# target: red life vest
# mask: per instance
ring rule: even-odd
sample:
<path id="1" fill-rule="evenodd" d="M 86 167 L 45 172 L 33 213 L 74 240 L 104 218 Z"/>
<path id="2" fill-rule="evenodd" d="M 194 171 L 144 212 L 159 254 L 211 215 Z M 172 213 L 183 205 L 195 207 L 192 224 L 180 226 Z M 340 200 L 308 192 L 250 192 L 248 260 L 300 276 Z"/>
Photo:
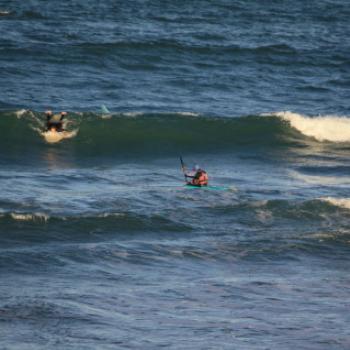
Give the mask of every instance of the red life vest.
<path id="1" fill-rule="evenodd" d="M 199 186 L 207 186 L 208 184 L 208 177 L 207 173 L 203 170 L 199 170 L 196 174 L 192 181 L 192 185 Z"/>

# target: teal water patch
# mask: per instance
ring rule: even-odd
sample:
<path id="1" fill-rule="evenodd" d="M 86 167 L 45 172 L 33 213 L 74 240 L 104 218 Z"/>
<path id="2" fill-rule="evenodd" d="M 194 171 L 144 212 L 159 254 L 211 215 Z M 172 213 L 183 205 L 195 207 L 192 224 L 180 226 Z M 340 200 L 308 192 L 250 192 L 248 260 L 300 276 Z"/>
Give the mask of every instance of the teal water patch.
<path id="1" fill-rule="evenodd" d="M 228 191 L 233 190 L 229 187 L 225 186 L 200 186 L 188 185 L 184 185 L 184 188 L 192 190 L 196 190 L 194 189 L 201 190 L 218 191 Z"/>

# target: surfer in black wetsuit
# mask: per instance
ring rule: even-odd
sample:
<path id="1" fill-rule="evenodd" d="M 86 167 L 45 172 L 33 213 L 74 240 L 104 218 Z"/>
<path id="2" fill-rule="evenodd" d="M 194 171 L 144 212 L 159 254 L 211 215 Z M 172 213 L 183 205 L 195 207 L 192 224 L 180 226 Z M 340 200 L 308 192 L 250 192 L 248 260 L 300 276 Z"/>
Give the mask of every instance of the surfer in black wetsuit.
<path id="1" fill-rule="evenodd" d="M 64 117 L 65 118 L 67 114 L 66 112 L 62 112 L 59 114 L 53 114 L 53 112 L 51 111 L 46 111 L 45 114 L 47 119 L 46 124 L 46 131 L 53 131 L 60 132 L 64 131 L 63 125 L 64 121 Z"/>

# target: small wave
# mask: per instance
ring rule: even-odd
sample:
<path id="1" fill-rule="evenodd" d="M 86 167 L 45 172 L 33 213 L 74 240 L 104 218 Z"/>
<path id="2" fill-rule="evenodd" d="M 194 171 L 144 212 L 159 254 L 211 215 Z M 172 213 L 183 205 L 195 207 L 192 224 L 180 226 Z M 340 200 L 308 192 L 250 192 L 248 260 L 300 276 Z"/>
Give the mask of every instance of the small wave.
<path id="1" fill-rule="evenodd" d="M 71 216 L 67 215 L 51 215 L 50 213 L 34 212 L 4 212 L 0 214 L 0 228 L 5 227 L 4 232 L 10 232 L 13 225 L 16 226 L 21 222 L 23 231 L 26 226 L 31 227 L 36 227 L 37 231 L 43 230 L 45 232 L 50 231 L 50 227 L 58 228 L 68 232 L 79 230 L 79 226 L 85 232 L 124 232 L 147 231 L 158 232 L 162 231 L 177 232 L 189 231 L 192 228 L 180 222 L 174 221 L 162 215 L 143 215 L 130 212 L 114 212 L 92 213 Z"/>
<path id="2" fill-rule="evenodd" d="M 10 213 L 10 217 L 15 220 L 22 221 L 33 221 L 46 222 L 49 220 L 50 216 L 46 214 L 42 213 Z"/>
<path id="3" fill-rule="evenodd" d="M 97 217 L 100 218 L 117 217 L 124 217 L 127 215 L 124 213 L 115 212 L 113 213 L 106 213 L 98 214 Z"/>
<path id="4" fill-rule="evenodd" d="M 141 40 L 137 39 L 131 40 L 120 40 L 100 42 L 81 42 L 73 46 L 83 53 L 91 55 L 99 55 L 102 53 L 120 52 L 122 50 L 129 50 L 135 52 L 141 51 L 154 52 L 158 54 L 165 51 L 174 52 L 215 55 L 227 55 L 231 54 L 238 55 L 248 55 L 269 56 L 273 55 L 280 56 L 295 56 L 298 52 L 296 48 L 285 43 L 266 45 L 249 45 L 227 44 L 222 43 L 223 37 L 219 39 L 216 37 L 211 43 L 207 40 L 201 42 L 185 39 L 187 38 L 168 38 Z M 208 35 L 205 35 L 206 40 Z"/>
<path id="5" fill-rule="evenodd" d="M 143 115 L 143 113 L 141 112 L 126 112 L 122 114 L 123 116 L 130 117 L 137 117 Z"/>
<path id="6" fill-rule="evenodd" d="M 37 19 L 44 19 L 48 18 L 41 13 L 37 11 L 33 11 L 29 10 L 28 11 L 24 11 L 21 15 L 21 18 L 29 20 L 32 19 L 36 20 Z"/>
<path id="7" fill-rule="evenodd" d="M 200 116 L 200 114 L 195 112 L 187 111 L 179 111 L 177 112 L 170 113 L 168 114 L 173 114 L 178 116 L 189 117 L 195 117 Z M 145 113 L 140 111 L 138 112 L 124 112 L 120 114 L 121 116 L 132 117 L 139 117 L 145 115 Z M 114 114 L 116 116 L 118 116 L 118 114 Z M 110 113 L 111 114 L 112 116 L 112 113 Z"/>
<path id="8" fill-rule="evenodd" d="M 186 116 L 193 117 L 200 116 L 200 114 L 199 113 L 191 112 L 177 112 L 175 113 L 182 116 Z"/>
<path id="9" fill-rule="evenodd" d="M 348 177 L 346 176 L 339 176 L 339 174 L 336 175 L 338 176 L 330 176 L 322 174 L 323 175 L 313 175 L 307 174 L 297 171 L 289 171 L 290 176 L 298 180 L 298 181 L 302 181 L 309 184 L 315 185 L 319 185 L 325 187 L 325 186 L 344 185 L 349 185 L 350 181 Z"/>
<path id="10" fill-rule="evenodd" d="M 329 203 L 334 206 L 350 210 L 350 198 L 339 198 L 327 197 L 323 197 L 319 200 Z"/>
<path id="11" fill-rule="evenodd" d="M 324 116 L 310 117 L 299 114 L 286 111 L 287 112 L 281 112 L 273 113 L 272 115 L 276 116 L 289 123 L 292 127 L 296 129 L 303 134 L 309 137 L 312 137 L 319 141 L 340 142 L 350 142 L 350 118 L 337 116 Z"/>
<path id="12" fill-rule="evenodd" d="M 219 208 L 215 208 L 216 213 L 220 209 L 220 214 L 231 216 L 233 213 L 240 216 L 240 213 L 248 214 L 250 218 L 248 222 L 251 224 L 255 223 L 271 225 L 276 223 L 276 220 L 291 221 L 298 225 L 304 226 L 306 222 L 312 222 L 332 225 L 337 221 L 337 226 L 348 223 L 349 217 L 349 212 L 339 210 L 339 207 L 350 209 L 350 199 L 317 198 L 303 201 L 295 201 L 284 199 L 278 199 L 251 201 L 242 201 L 233 205 L 224 206 Z"/>

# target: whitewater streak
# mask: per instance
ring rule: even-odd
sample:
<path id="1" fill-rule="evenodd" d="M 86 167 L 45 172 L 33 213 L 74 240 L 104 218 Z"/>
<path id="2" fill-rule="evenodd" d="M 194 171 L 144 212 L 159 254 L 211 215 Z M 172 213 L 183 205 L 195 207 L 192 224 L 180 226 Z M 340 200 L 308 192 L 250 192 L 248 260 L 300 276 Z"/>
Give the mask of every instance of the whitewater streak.
<path id="1" fill-rule="evenodd" d="M 288 122 L 292 127 L 296 129 L 303 134 L 309 137 L 312 137 L 321 142 L 323 141 L 336 142 L 350 142 L 350 118 L 337 116 L 324 116 L 310 117 L 299 114 L 286 111 L 287 112 L 280 112 L 269 114 L 268 115 L 276 116 Z"/>

